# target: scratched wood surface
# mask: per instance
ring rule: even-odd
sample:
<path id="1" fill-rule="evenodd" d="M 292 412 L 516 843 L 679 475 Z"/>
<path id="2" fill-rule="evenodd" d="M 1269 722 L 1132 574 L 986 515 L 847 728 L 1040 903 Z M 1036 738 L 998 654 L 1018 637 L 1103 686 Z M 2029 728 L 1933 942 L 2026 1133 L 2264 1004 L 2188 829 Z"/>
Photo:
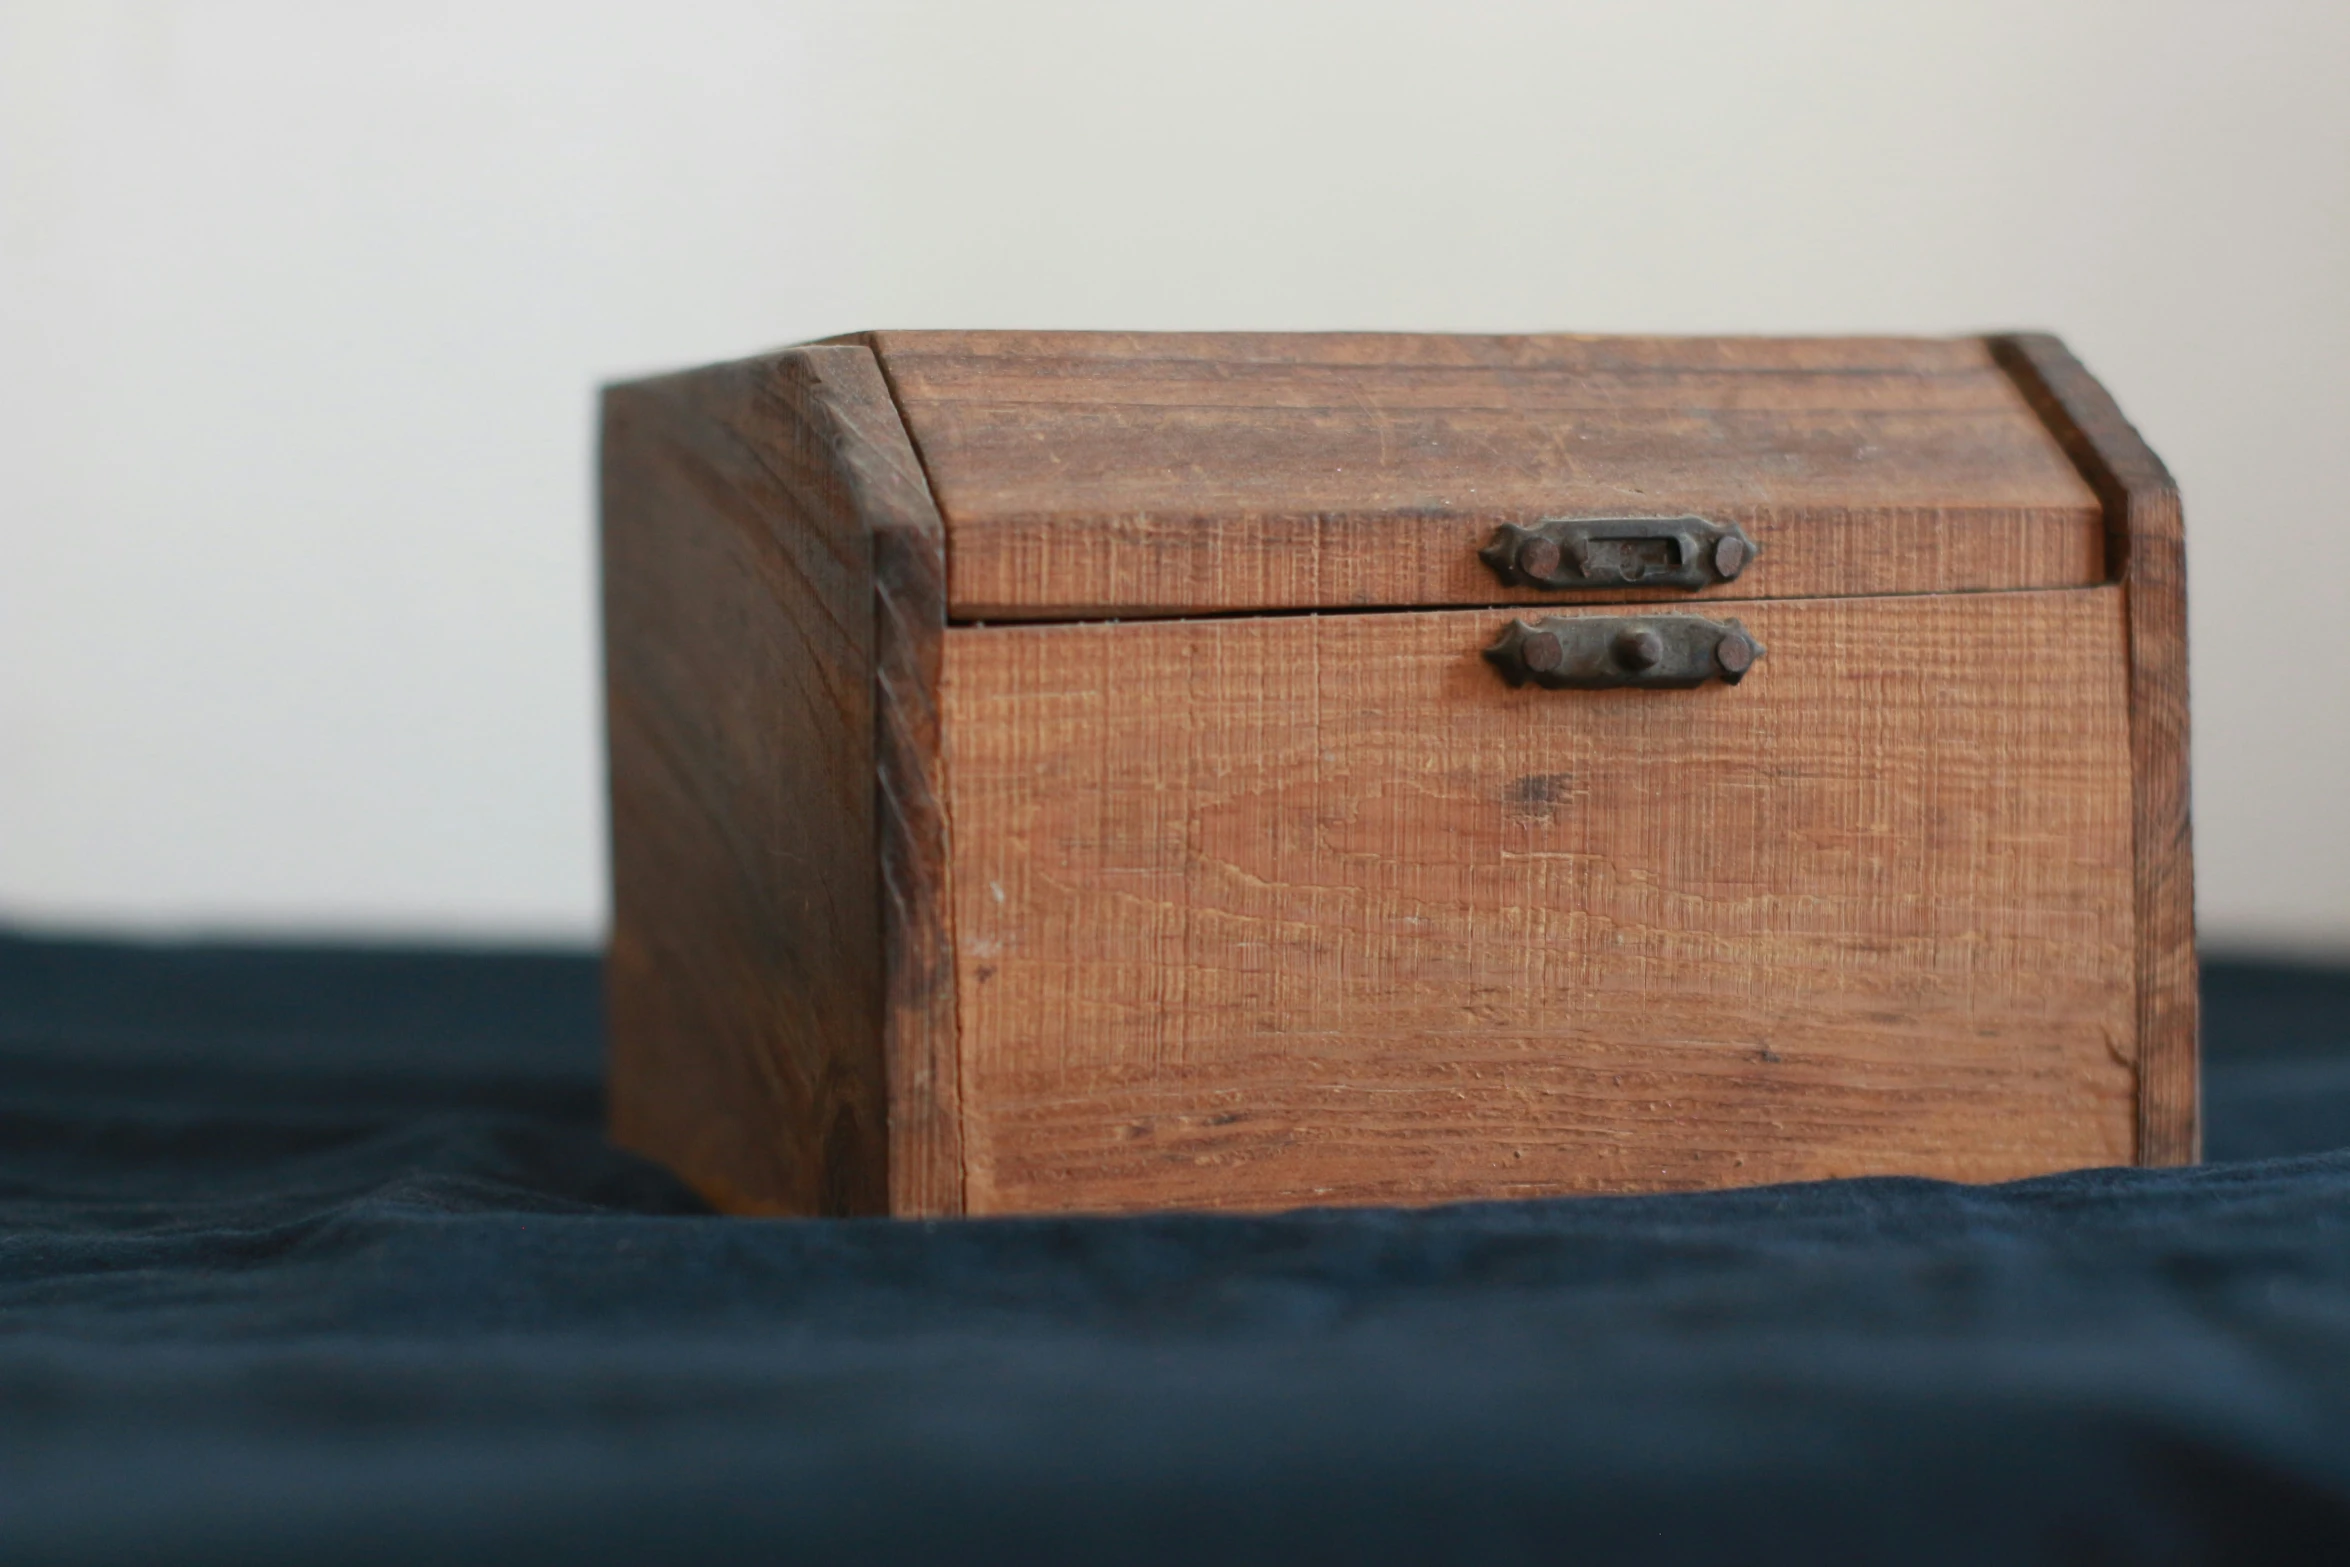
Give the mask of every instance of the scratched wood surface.
<path id="1" fill-rule="evenodd" d="M 2057 339 L 2042 334 L 2021 334 L 1993 340 L 1999 357 L 2079 465 L 2105 504 L 2111 557 L 2125 594 L 2134 786 L 2141 1164 L 2190 1164 L 2200 1157 L 2198 1004 L 2189 772 L 2185 554 L 2180 496 L 2167 470 L 2106 392 Z"/>
<path id="2" fill-rule="evenodd" d="M 2106 578 L 2099 499 L 1981 339 L 1796 339 L 974 332 L 869 333 L 927 472 L 948 531 L 952 615 L 965 620 L 1318 608 L 1653 599 L 1661 590 L 1547 593 L 1503 586 L 1475 556 L 1500 523 L 1560 515 L 1699 515 L 1745 525 L 1764 552 L 1740 579 L 1705 592 L 1734 599 L 2070 586 Z"/>
<path id="3" fill-rule="evenodd" d="M 804 1214 L 953 1210 L 960 1198 L 950 1018 L 942 1038 L 934 1014 L 953 1005 L 936 956 L 943 840 L 926 780 L 935 761 L 935 717 L 923 711 L 942 609 L 936 584 L 937 517 L 871 354 L 846 346 L 811 348 L 608 389 L 603 436 L 603 539 L 615 908 L 608 969 L 611 1122 L 616 1140 L 669 1164 L 721 1208 Z"/>
<path id="4" fill-rule="evenodd" d="M 2130 723 L 2121 592 L 2111 589 L 1726 605 L 1770 650 L 1743 685 L 1676 692 L 1510 690 L 1477 655 L 1510 617 L 1490 611 L 949 628 L 943 664 L 969 1211 L 1234 1207 L 1715 1186 L 1888 1171 L 1982 1180 L 2131 1159 L 2136 1131 Z"/>

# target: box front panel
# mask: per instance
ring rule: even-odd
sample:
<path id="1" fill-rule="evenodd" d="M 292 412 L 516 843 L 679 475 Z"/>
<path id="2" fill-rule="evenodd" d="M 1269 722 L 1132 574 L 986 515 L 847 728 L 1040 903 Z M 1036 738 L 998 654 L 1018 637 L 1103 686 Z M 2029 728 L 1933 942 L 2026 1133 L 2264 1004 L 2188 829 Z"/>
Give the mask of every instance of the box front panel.
<path id="1" fill-rule="evenodd" d="M 969 1211 L 1276 1206 L 1702 1187 L 1895 1171 L 1980 1181 L 2132 1158 L 2134 1119 L 2130 784 L 2120 596 L 2106 589 L 1703 605 L 1714 619 L 1735 615 L 1768 651 L 1741 683 L 1682 690 L 1512 689 L 1479 654 L 1514 617 L 1486 610 L 949 629 L 943 675 Z"/>

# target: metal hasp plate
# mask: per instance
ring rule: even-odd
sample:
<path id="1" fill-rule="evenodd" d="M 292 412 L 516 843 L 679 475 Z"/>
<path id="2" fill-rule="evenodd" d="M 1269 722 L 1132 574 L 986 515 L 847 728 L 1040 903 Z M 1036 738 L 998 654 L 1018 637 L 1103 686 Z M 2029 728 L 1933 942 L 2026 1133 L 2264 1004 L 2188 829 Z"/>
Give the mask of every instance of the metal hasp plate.
<path id="1" fill-rule="evenodd" d="M 1664 518 L 1548 518 L 1530 527 L 1506 523 L 1480 555 L 1506 583 L 1553 590 L 1611 587 L 1674 587 L 1691 590 L 1735 579 L 1758 552 L 1758 546 L 1734 524 L 1715 524 L 1694 516 Z"/>
<path id="2" fill-rule="evenodd" d="M 1734 619 L 1719 622 L 1691 616 L 1661 616 L 1630 618 L 1550 616 L 1531 622 L 1515 620 L 1484 653 L 1513 686 L 1530 682 L 1553 689 L 1607 689 L 1625 687 L 1688 689 L 1714 679 L 1735 685 L 1766 650 Z"/>

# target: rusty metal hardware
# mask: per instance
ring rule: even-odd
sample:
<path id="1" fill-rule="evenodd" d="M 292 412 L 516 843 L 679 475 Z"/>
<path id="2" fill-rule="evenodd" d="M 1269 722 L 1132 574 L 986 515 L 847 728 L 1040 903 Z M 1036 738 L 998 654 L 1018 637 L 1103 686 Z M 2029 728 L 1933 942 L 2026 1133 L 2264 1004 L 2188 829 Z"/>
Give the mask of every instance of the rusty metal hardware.
<path id="1" fill-rule="evenodd" d="M 1613 587 L 1671 587 L 1695 589 L 1737 578 L 1760 548 L 1736 524 L 1716 524 L 1692 515 L 1667 518 L 1549 518 L 1531 525 L 1505 524 L 1479 555 L 1506 583 L 1553 590 Z"/>
<path id="2" fill-rule="evenodd" d="M 1484 654 L 1513 686 L 1530 682 L 1553 689 L 1606 689 L 1624 687 L 1687 689 L 1714 679 L 1736 685 L 1765 650 L 1736 619 L 1721 621 L 1679 615 L 1639 617 L 1549 616 L 1533 621 L 1514 620 Z"/>

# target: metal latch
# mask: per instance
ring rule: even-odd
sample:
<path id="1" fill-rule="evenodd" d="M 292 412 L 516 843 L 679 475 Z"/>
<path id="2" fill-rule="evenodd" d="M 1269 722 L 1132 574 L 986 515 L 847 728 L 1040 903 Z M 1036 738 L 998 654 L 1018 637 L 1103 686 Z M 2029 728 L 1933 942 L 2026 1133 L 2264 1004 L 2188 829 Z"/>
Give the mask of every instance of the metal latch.
<path id="1" fill-rule="evenodd" d="M 1612 587 L 1673 587 L 1695 589 L 1737 578 L 1759 549 L 1736 524 L 1716 524 L 1695 516 L 1663 518 L 1549 518 L 1528 526 L 1506 523 L 1479 555 L 1506 583 L 1553 590 Z"/>
<path id="2" fill-rule="evenodd" d="M 1692 616 L 1611 617 L 1549 616 L 1530 622 L 1516 619 L 1484 653 L 1514 687 L 1530 682 L 1553 689 L 1605 689 L 1627 687 L 1682 689 L 1699 686 L 1711 679 L 1737 684 L 1765 650 L 1735 618 L 1719 622 Z"/>

